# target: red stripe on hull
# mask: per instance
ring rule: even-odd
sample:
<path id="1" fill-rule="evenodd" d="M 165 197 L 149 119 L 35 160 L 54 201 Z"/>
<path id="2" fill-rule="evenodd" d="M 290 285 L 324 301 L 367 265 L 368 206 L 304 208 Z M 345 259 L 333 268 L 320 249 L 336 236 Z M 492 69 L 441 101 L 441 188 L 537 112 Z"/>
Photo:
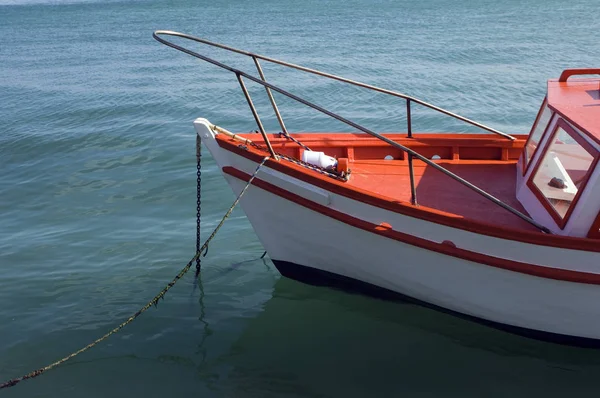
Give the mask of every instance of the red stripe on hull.
<path id="1" fill-rule="evenodd" d="M 454 247 L 448 243 L 438 243 L 397 231 L 359 219 L 321 205 L 258 178 L 255 178 L 252 184 L 271 193 L 356 228 L 388 238 L 428 250 L 470 261 L 507 270 L 549 279 L 589 284 L 600 284 L 600 274 L 558 269 L 504 259 Z M 241 180 L 248 181 L 251 175 L 232 167 L 223 167 L 223 172 Z"/>

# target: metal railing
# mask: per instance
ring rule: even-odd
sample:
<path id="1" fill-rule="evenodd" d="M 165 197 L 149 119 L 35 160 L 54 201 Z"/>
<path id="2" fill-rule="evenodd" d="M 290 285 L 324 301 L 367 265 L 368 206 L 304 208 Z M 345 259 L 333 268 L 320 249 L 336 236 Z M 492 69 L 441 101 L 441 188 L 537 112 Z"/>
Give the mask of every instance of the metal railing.
<path id="1" fill-rule="evenodd" d="M 153 33 L 154 39 L 163 44 L 197 58 L 227 70 L 235 74 L 261 134 L 272 157 L 279 159 L 270 143 L 262 123 L 242 78 L 244 78 L 264 86 L 279 123 L 284 133 L 288 133 L 271 91 L 277 92 L 348 125 L 377 138 L 406 153 L 408 158 L 411 189 L 411 204 L 416 205 L 417 201 L 413 167 L 413 157 L 418 159 L 453 179 L 546 233 L 551 233 L 548 229 L 523 213 L 457 175 L 411 149 L 311 102 L 297 96 L 266 81 L 264 73 L 258 59 L 347 83 L 360 87 L 401 98 L 406 99 L 408 137 L 412 138 L 411 103 L 414 102 L 487 131 L 501 136 L 513 141 L 515 137 L 456 114 L 408 95 L 370 85 L 327 73 L 245 51 L 178 32 L 162 30 L 158 30 Z M 257 68 L 260 78 L 251 75 L 164 39 L 160 35 L 179 37 L 251 57 Z"/>

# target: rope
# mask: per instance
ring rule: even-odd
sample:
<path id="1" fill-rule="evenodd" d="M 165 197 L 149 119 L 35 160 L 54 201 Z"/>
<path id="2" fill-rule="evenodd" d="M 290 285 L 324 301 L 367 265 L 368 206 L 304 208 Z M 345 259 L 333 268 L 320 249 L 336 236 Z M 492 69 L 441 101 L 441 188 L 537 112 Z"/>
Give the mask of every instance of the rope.
<path id="1" fill-rule="evenodd" d="M 93 347 L 119 331 L 151 307 L 157 305 L 159 300 L 164 298 L 165 294 L 176 284 L 179 279 L 187 273 L 195 261 L 201 257 L 203 251 L 207 249 L 210 242 L 224 223 L 240 200 L 250 185 L 260 169 L 270 157 L 265 157 L 257 167 L 255 171 L 247 183 L 215 229 L 194 256 L 176 276 L 151 300 L 144 306 L 126 320 L 116 327 L 91 343 L 80 349 L 46 366 L 19 377 L 12 379 L 0 384 L 0 389 L 12 387 L 24 380 L 34 378 L 49 370 L 50 370 Z"/>

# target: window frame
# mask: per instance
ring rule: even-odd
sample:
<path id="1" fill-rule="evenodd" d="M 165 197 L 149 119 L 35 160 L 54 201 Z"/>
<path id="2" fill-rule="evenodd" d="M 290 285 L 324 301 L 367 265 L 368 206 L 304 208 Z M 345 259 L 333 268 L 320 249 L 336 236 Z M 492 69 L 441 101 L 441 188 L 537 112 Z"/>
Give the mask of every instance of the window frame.
<path id="1" fill-rule="evenodd" d="M 547 97 L 545 97 L 540 108 L 539 109 L 535 120 L 533 124 L 527 139 L 523 148 L 523 171 L 522 173 L 524 177 L 530 167 L 530 165 L 535 157 L 547 132 L 549 127 L 556 112 L 553 108 L 548 105 Z M 538 143 L 531 156 L 530 160 L 527 159 L 527 147 L 533 136 L 533 134 L 538 125 L 541 116 L 547 107 L 550 112 L 550 118 L 540 137 L 540 141 Z"/>
<path id="2" fill-rule="evenodd" d="M 588 238 L 593 238 L 600 239 L 600 211 L 597 216 L 596 219 L 592 225 L 589 232 L 588 233 Z"/>
<path id="3" fill-rule="evenodd" d="M 559 117 L 546 143 L 543 147 L 543 151 L 531 173 L 527 181 L 527 185 L 538 200 L 548 212 L 561 230 L 565 227 L 569 220 L 572 213 L 576 206 L 581 195 L 585 190 L 590 179 L 600 159 L 600 152 L 580 134 L 566 121 L 561 117 Z M 558 128 L 562 128 L 567 134 L 592 155 L 593 159 L 591 164 L 585 176 L 585 179 L 570 205 L 564 217 L 561 216 L 535 184 L 533 180 L 538 170 L 542 163 L 544 156 L 552 145 Z"/>

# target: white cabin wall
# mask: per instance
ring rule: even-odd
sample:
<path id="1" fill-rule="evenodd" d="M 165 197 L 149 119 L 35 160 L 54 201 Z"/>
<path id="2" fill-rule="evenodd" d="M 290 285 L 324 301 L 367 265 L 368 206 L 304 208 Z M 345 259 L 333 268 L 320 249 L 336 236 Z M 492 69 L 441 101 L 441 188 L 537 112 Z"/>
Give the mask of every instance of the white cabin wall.
<path id="1" fill-rule="evenodd" d="M 525 150 L 524 148 L 517 162 L 516 173 L 516 187 L 515 187 L 517 197 L 522 185 L 523 183 L 524 185 L 523 172 L 523 167 L 525 154 Z"/>
<path id="2" fill-rule="evenodd" d="M 586 237 L 600 210 L 600 163 L 598 163 L 588 182 L 563 232 L 570 236 L 575 236 Z M 571 125 L 590 145 L 600 152 L 600 145 L 581 133 L 579 129 Z"/>
<path id="3" fill-rule="evenodd" d="M 555 221 L 529 187 L 523 184 L 523 188 L 517 193 L 517 198 L 527 211 L 531 218 L 533 218 L 535 221 L 549 229 L 554 234 L 564 235 L 564 231 L 559 228 Z"/>
<path id="4" fill-rule="evenodd" d="M 578 203 L 569 220 L 563 231 L 570 236 L 575 236 L 586 237 L 600 210 L 600 169 L 596 168 L 595 172 L 591 177 L 585 190 L 579 199 Z"/>

